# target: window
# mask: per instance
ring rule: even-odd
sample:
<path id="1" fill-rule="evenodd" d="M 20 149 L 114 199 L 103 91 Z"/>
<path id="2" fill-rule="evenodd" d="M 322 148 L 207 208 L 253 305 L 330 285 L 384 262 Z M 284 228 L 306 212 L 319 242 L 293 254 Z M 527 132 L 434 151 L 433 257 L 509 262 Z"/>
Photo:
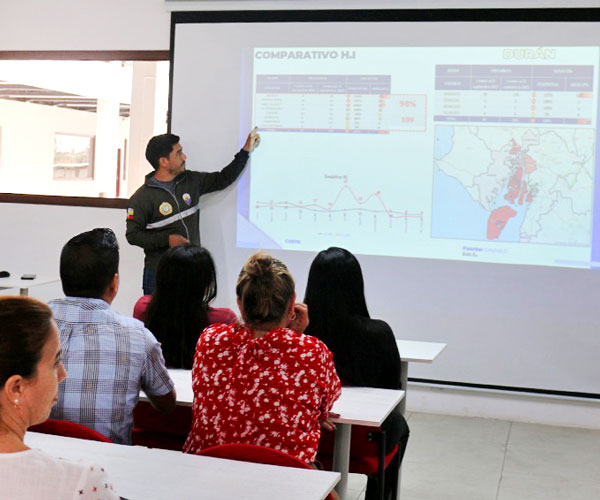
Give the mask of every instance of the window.
<path id="1" fill-rule="evenodd" d="M 93 180 L 94 176 L 93 166 L 94 154 L 94 137 L 60 134 L 55 134 L 54 151 L 53 179 L 56 180 L 62 179 L 67 180 Z"/>
<path id="2" fill-rule="evenodd" d="M 53 201 L 62 202 L 57 197 L 78 198 L 81 205 L 92 204 L 99 198 L 116 199 L 127 198 L 142 184 L 144 175 L 152 169 L 144 157 L 145 144 L 150 137 L 167 131 L 168 84 L 169 63 L 165 60 L 137 60 L 134 52 L 131 59 L 116 60 L 115 54 L 86 54 L 86 59 L 98 55 L 97 60 L 78 60 L 76 52 L 71 59 L 4 59 L 0 51 L 0 200 L 15 201 L 15 195 L 51 196 Z M 153 58 L 166 57 L 167 53 L 153 53 Z M 9 200 L 2 193 L 12 193 Z"/>

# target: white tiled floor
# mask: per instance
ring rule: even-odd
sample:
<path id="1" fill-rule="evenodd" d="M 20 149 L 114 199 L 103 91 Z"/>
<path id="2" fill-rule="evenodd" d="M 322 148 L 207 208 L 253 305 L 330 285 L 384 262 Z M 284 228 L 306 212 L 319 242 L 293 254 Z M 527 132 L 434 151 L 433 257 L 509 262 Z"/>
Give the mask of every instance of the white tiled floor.
<path id="1" fill-rule="evenodd" d="M 506 421 L 415 413 L 408 413 L 411 434 L 402 469 L 402 486 L 399 498 L 403 500 L 600 500 L 600 431 L 519 423 Z M 363 500 L 366 483 L 366 476 L 351 474 L 349 485 L 350 499 Z"/>

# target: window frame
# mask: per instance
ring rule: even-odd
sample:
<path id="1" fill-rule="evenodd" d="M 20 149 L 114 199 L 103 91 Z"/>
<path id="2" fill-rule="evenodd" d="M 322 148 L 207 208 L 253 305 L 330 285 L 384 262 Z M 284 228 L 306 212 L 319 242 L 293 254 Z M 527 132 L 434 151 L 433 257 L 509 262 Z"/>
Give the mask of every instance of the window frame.
<path id="1" fill-rule="evenodd" d="M 170 50 L 162 50 L 90 51 L 6 51 L 0 50 L 0 60 L 62 60 L 85 61 L 170 61 Z M 128 198 L 109 198 L 49 195 L 41 195 L 0 192 L 0 203 L 54 205 L 89 207 L 112 208 L 122 209 L 128 207 Z"/>

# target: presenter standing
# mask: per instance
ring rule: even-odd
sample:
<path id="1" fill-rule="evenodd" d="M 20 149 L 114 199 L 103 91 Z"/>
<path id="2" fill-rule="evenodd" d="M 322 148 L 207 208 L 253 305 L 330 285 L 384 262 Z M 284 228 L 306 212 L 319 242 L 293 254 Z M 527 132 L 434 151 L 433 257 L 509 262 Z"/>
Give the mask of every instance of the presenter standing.
<path id="1" fill-rule="evenodd" d="M 127 211 L 127 222 L 126 237 L 129 243 L 143 248 L 145 255 L 143 282 L 144 295 L 150 295 L 154 290 L 157 266 L 161 255 L 170 247 L 186 243 L 200 244 L 199 217 L 199 199 L 204 194 L 224 189 L 234 182 L 243 170 L 251 152 L 259 145 L 260 139 L 255 127 L 250 133 L 243 147 L 235 156 L 231 163 L 218 172 L 199 172 L 186 170 L 186 156 L 183 152 L 179 136 L 172 134 L 164 134 L 153 137 L 148 143 L 145 156 L 155 171 L 148 174 L 143 185 L 131 196 Z"/>

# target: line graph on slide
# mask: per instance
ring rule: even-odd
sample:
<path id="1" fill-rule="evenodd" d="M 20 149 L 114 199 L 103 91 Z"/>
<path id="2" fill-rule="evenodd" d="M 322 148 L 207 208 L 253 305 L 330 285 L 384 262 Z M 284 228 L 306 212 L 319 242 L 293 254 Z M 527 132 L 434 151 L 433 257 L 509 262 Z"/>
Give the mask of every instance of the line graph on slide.
<path id="1" fill-rule="evenodd" d="M 338 222 L 361 226 L 366 224 L 371 225 L 376 230 L 385 220 L 390 228 L 394 227 L 395 222 L 402 221 L 402 226 L 405 232 L 412 230 L 422 232 L 424 215 L 423 211 L 410 211 L 406 209 L 399 210 L 388 207 L 380 190 L 375 191 L 365 196 L 358 195 L 356 191 L 344 178 L 343 184 L 332 198 L 328 201 L 323 201 L 319 198 L 309 197 L 309 202 L 301 199 L 294 201 L 288 199 L 282 200 L 256 200 L 255 205 L 257 220 L 262 219 L 261 214 L 265 213 L 272 222 L 278 214 L 288 220 L 292 212 L 299 220 L 303 219 L 304 212 L 312 215 L 315 222 L 324 216 L 326 220 Z"/>

